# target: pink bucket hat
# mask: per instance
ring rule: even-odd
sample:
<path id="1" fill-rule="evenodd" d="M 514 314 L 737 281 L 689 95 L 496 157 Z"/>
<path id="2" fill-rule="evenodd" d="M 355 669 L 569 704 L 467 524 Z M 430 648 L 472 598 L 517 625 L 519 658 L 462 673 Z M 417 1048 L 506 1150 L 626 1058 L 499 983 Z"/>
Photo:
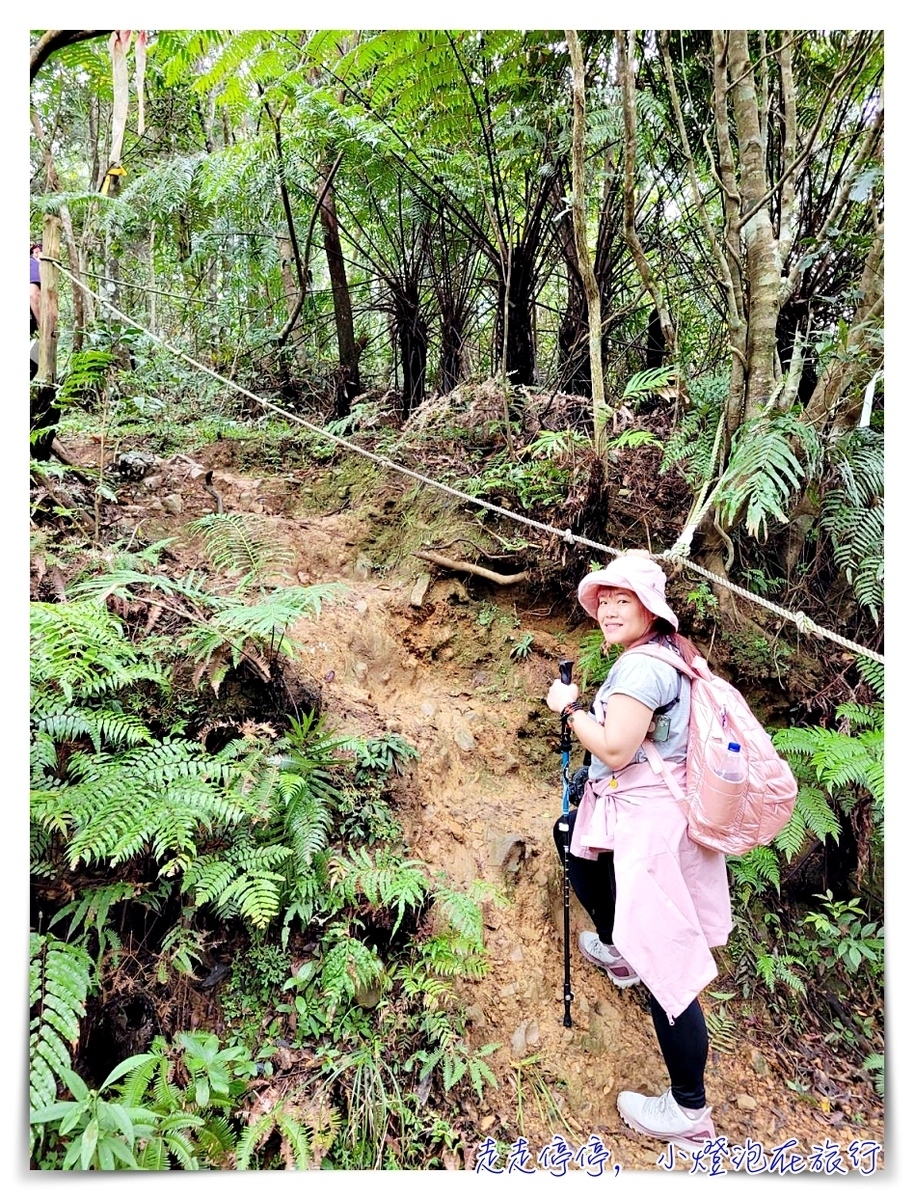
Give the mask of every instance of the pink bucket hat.
<path id="1" fill-rule="evenodd" d="M 636 551 L 620 555 L 611 564 L 587 575 L 578 585 L 578 600 L 587 613 L 595 619 L 600 588 L 613 587 L 632 591 L 648 611 L 668 622 L 674 630 L 678 630 L 678 619 L 665 601 L 666 576 L 660 567 L 648 557 Z"/>

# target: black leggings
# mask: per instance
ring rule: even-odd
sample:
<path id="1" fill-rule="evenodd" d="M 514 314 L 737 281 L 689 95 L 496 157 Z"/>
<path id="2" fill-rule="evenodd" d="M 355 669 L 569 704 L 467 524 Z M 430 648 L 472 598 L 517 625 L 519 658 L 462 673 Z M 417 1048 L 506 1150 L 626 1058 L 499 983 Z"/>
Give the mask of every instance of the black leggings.
<path id="1" fill-rule="evenodd" d="M 653 995 L 649 993 L 651 1014 L 660 1047 L 671 1081 L 673 1098 L 685 1108 L 700 1108 L 705 1105 L 704 1072 L 708 1054 L 708 1036 L 704 1017 L 697 998 L 671 1023 L 666 1013 Z M 595 861 L 574 856 L 569 850 L 569 881 L 579 901 L 592 918 L 598 936 L 603 943 L 612 944 L 616 896 L 616 885 L 612 852 L 601 853 Z M 552 830 L 560 861 L 563 857 L 563 836 L 559 829 L 560 819 Z M 571 810 L 568 816 L 570 841 L 578 810 Z"/>

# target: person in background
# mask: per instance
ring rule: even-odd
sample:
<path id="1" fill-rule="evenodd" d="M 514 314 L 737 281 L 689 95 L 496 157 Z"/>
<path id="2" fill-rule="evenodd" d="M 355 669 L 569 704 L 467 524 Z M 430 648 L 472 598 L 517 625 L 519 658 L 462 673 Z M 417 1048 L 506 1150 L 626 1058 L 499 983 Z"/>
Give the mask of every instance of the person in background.
<path id="1" fill-rule="evenodd" d="M 40 266 L 39 261 L 42 250 L 42 243 L 33 243 L 30 248 L 30 336 L 32 340 L 30 348 L 30 379 L 34 378 L 38 369 L 38 360 L 36 335 L 39 329 L 40 317 Z"/>
<path id="2" fill-rule="evenodd" d="M 642 983 L 647 987 L 654 1027 L 671 1085 L 658 1097 L 623 1090 L 616 1098 L 620 1116 L 634 1130 L 694 1152 L 716 1135 L 705 1093 L 704 1076 L 708 1052 L 708 1034 L 698 995 L 718 973 L 710 947 L 725 945 L 732 923 L 725 856 L 696 844 L 688 836 L 686 816 L 662 777 L 654 773 L 641 746 L 648 737 L 685 789 L 690 705 L 690 681 L 669 664 L 639 653 L 620 654 L 587 712 L 575 683 L 553 682 L 546 698 L 550 710 L 565 715 L 570 729 L 592 758 L 579 809 L 570 813 L 569 881 L 597 930 L 580 933 L 579 951 L 621 989 Z M 666 576 L 644 551 L 622 554 L 607 567 L 590 573 L 578 584 L 578 602 L 598 623 L 607 644 L 628 650 L 655 640 L 690 663 L 699 652 L 692 642 L 678 633 L 678 619 L 665 601 Z M 553 836 L 561 858 L 564 844 L 557 825 Z"/>
<path id="3" fill-rule="evenodd" d="M 38 330 L 40 318 L 40 266 L 39 261 L 42 250 L 42 243 L 33 243 L 30 248 L 30 334 L 34 334 Z"/>

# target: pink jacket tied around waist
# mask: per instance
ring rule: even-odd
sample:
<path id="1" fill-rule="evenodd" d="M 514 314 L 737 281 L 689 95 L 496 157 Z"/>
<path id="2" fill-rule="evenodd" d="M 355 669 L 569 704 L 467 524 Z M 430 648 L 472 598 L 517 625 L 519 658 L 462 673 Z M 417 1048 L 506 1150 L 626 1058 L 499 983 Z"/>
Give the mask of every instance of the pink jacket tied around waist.
<path id="1" fill-rule="evenodd" d="M 733 925 L 724 854 L 702 847 L 689 839 L 684 808 L 648 763 L 630 764 L 617 774 L 615 790 L 609 778 L 587 783 L 576 818 L 570 852 L 580 858 L 595 859 L 600 851 L 613 850 L 617 891 L 613 943 L 656 998 L 672 1022 L 718 974 L 710 947 L 724 945 Z M 678 782 L 685 784 L 685 764 L 669 764 Z"/>

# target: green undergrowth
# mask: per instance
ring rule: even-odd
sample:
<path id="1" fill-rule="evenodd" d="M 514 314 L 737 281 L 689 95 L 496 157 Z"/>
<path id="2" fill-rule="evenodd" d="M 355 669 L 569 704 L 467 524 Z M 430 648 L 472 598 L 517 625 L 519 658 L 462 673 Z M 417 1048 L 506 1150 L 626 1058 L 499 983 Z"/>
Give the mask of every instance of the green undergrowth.
<path id="1" fill-rule="evenodd" d="M 315 713 L 303 713 L 280 729 L 251 713 L 216 751 L 187 735 L 193 709 L 165 729 L 161 720 L 182 669 L 196 662 L 200 698 L 224 685 L 226 671 L 252 661 L 269 676 L 284 669 L 286 627 L 302 616 L 263 582 L 279 568 L 255 522 L 229 514 L 208 521 L 202 545 L 223 570 L 233 564 L 234 592 L 217 594 L 203 572 L 171 578 L 154 549 L 105 563 L 106 574 L 86 570 L 78 598 L 32 605 L 31 873 L 37 923 L 31 943 L 30 1153 L 38 1169 L 271 1169 L 284 1165 L 346 1169 L 427 1168 L 468 1136 L 460 1101 L 498 1085 L 488 1061 L 495 1044 L 479 1044 L 468 1032 L 459 984 L 486 974 L 481 903 L 501 899 L 480 882 L 462 890 L 430 872 L 405 844 L 389 791 L 393 776 L 408 773 L 417 751 L 400 736 L 360 737 L 336 731 Z M 119 1064 L 98 1058 L 96 1029 L 118 1027 L 111 1007 L 131 999 L 157 1009 L 158 1036 Z M 219 1033 L 175 1026 L 178 1007 L 168 998 L 211 977 L 219 979 Z M 276 1099 L 253 1125 L 246 1117 L 256 1080 L 266 1075 L 282 1083 Z M 164 639 L 148 620 L 156 604 L 183 614 Z M 317 633 L 320 603 L 310 612 Z"/>

